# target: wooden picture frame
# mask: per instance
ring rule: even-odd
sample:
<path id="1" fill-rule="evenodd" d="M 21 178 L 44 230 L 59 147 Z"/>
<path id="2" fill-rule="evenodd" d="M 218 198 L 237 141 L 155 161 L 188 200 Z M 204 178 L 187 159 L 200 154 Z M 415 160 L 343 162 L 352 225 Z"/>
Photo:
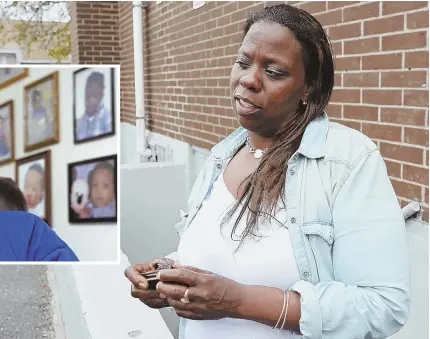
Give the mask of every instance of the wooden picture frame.
<path id="1" fill-rule="evenodd" d="M 67 164 L 68 166 L 68 198 L 69 220 L 70 224 L 95 223 L 117 223 L 117 203 L 118 199 L 117 186 L 117 155 L 110 155 Z M 99 190 L 100 187 L 104 187 L 104 190 Z"/>
<path id="2" fill-rule="evenodd" d="M 49 150 L 37 154 L 16 160 L 16 176 L 15 176 L 18 186 L 24 194 L 28 207 L 28 212 L 32 213 L 43 219 L 52 227 L 51 222 L 51 151 Z"/>
<path id="3" fill-rule="evenodd" d="M 90 68 L 83 68 L 76 70 L 73 74 L 73 118 L 74 144 L 79 144 L 97 140 L 115 135 L 116 123 L 115 114 L 115 69 L 104 67 L 97 68 L 93 67 Z M 86 99 L 89 90 L 93 99 L 87 106 Z M 88 113 L 89 112 L 88 105 L 90 105 L 92 112 L 94 118 L 89 118 Z"/>
<path id="4" fill-rule="evenodd" d="M 24 90 L 24 101 L 25 105 L 24 110 L 24 151 L 28 152 L 58 143 L 60 139 L 59 124 L 59 109 L 58 76 L 59 72 L 57 71 L 46 76 L 26 86 Z"/>
<path id="5" fill-rule="evenodd" d="M 28 68 L 14 67 L 6 67 L 2 66 L 1 68 L 0 66 L 0 90 L 9 86 L 22 79 L 23 79 L 28 76 L 29 72 Z M 5 72 L 10 72 L 11 74 L 9 75 Z"/>
<path id="6" fill-rule="evenodd" d="M 14 139 L 15 141 L 14 130 L 14 102 L 11 100 L 0 105 L 0 166 L 13 162 L 15 159 L 15 146 Z M 7 128 L 7 131 L 4 129 Z"/>

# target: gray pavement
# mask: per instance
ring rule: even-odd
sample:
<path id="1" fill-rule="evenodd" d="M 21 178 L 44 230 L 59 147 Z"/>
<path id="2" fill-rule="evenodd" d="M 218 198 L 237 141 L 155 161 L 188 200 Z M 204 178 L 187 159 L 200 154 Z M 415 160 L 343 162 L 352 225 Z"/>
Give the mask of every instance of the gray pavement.
<path id="1" fill-rule="evenodd" d="M 0 339 L 51 339 L 55 338 L 52 318 L 51 294 L 46 275 L 46 266 L 0 265 Z"/>

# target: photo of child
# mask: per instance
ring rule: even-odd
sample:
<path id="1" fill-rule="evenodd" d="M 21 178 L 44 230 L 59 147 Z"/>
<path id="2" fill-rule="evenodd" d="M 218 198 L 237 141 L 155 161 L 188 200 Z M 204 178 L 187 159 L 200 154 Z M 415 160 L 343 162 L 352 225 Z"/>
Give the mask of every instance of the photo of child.
<path id="1" fill-rule="evenodd" d="M 117 214 L 116 201 L 116 157 L 111 156 L 69 165 L 70 201 L 70 222 L 82 222 L 85 220 L 89 222 L 98 220 L 102 221 L 116 221 Z"/>
<path id="2" fill-rule="evenodd" d="M 113 69 L 109 68 L 92 68 L 90 69 L 82 69 L 74 73 L 74 102 L 75 134 L 75 143 L 87 141 L 97 138 L 114 134 L 114 121 L 113 112 L 114 108 L 113 99 Z"/>
<path id="3" fill-rule="evenodd" d="M 0 164 L 4 164 L 10 161 L 12 161 L 14 156 L 12 147 L 13 145 L 13 103 L 14 102 L 10 101 L 0 106 Z"/>
<path id="4" fill-rule="evenodd" d="M 52 113 L 49 112 L 49 106 L 50 96 L 45 90 L 45 94 L 43 97 L 41 90 L 35 89 L 30 93 L 31 103 L 30 101 L 29 113 L 30 111 L 28 122 L 28 142 L 31 144 L 35 144 L 51 138 L 54 136 L 53 123 Z"/>
<path id="5" fill-rule="evenodd" d="M 41 218 L 45 218 L 45 167 L 44 160 L 42 159 L 28 164 L 21 165 L 19 169 L 20 179 L 18 184 L 24 195 L 27 205 L 29 212 L 34 214 Z"/>

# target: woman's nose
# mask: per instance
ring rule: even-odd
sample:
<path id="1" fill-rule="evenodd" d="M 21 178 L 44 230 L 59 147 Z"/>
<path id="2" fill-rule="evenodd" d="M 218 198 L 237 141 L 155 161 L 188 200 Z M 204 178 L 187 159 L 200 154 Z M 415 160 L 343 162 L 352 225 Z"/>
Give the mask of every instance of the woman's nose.
<path id="1" fill-rule="evenodd" d="M 246 74 L 243 75 L 240 80 L 240 84 L 247 89 L 257 92 L 261 90 L 262 85 L 261 78 L 258 71 L 255 67 L 250 67 L 250 68 L 246 70 Z"/>

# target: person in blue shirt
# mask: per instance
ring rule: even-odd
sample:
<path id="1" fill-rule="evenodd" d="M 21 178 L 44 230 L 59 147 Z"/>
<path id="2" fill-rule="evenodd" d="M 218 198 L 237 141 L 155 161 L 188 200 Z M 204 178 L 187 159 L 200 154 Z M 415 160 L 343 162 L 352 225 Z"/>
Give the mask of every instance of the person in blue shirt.
<path id="1" fill-rule="evenodd" d="M 79 260 L 73 251 L 48 225 L 45 221 L 35 215 L 27 212 L 27 205 L 24 196 L 14 181 L 8 178 L 0 178 L 0 261 L 30 261 L 34 262 L 59 261 L 68 261 L 75 262 Z"/>
<path id="2" fill-rule="evenodd" d="M 104 74 L 95 71 L 90 74 L 86 81 L 85 94 L 85 111 L 82 117 L 77 121 L 76 140 L 83 140 L 103 135 L 112 132 L 112 122 L 111 115 L 108 109 L 104 106 L 103 102 L 105 85 L 104 84 Z"/>

